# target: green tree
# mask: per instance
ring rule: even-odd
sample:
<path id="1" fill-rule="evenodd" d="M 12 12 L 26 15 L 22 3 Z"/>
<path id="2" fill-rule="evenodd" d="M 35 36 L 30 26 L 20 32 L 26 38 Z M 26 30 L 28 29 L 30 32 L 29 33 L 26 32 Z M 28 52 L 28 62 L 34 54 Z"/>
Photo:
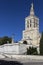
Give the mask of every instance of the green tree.
<path id="1" fill-rule="evenodd" d="M 42 34 L 40 41 L 40 55 L 43 55 L 43 31 Z"/>
<path id="2" fill-rule="evenodd" d="M 37 49 L 38 48 L 30 47 L 29 46 L 29 50 L 27 47 L 27 55 L 37 55 L 38 54 Z"/>
<path id="3" fill-rule="evenodd" d="M 7 42 L 8 40 L 10 44 L 12 40 L 12 39 L 7 36 L 3 36 L 5 37 L 0 38 L 0 45 L 6 44 Z"/>

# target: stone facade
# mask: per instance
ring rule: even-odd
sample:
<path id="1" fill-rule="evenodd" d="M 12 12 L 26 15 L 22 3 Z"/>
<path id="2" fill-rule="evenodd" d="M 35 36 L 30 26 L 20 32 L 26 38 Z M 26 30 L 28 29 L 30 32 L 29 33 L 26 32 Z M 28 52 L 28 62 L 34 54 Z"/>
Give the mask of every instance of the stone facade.
<path id="1" fill-rule="evenodd" d="M 39 45 L 41 34 L 39 32 L 39 18 L 35 16 L 34 10 L 33 3 L 31 4 L 30 15 L 29 16 L 25 18 L 25 30 L 23 30 L 23 34 L 22 37 L 23 37 L 21 41 L 23 44 L 23 41 L 27 41 L 28 45 L 36 46 L 40 46 Z"/>
<path id="2" fill-rule="evenodd" d="M 5 44 L 1 46 L 0 47 L 0 54 L 8 54 L 13 55 L 18 54 L 22 54 L 26 53 L 27 49 L 26 50 L 26 45 L 17 43 L 12 43 L 14 44 Z"/>

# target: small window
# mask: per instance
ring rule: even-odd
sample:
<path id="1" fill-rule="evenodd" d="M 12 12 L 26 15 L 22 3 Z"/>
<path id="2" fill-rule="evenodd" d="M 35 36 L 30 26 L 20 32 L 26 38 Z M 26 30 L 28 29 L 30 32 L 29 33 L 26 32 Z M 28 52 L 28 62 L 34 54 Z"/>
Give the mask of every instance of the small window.
<path id="1" fill-rule="evenodd" d="M 36 22 L 36 28 L 38 25 L 36 20 Z"/>
<path id="2" fill-rule="evenodd" d="M 29 29 L 29 21 L 27 21 L 27 26 Z"/>
<path id="3" fill-rule="evenodd" d="M 23 41 L 23 44 L 27 44 L 27 41 Z"/>
<path id="4" fill-rule="evenodd" d="M 35 24 L 36 24 L 34 19 L 34 26 L 35 28 Z"/>
<path id="5" fill-rule="evenodd" d="M 38 24 L 37 20 L 34 20 L 34 27 L 37 27 L 38 25 Z"/>
<path id="6" fill-rule="evenodd" d="M 31 19 L 30 21 L 30 28 L 31 26 Z"/>

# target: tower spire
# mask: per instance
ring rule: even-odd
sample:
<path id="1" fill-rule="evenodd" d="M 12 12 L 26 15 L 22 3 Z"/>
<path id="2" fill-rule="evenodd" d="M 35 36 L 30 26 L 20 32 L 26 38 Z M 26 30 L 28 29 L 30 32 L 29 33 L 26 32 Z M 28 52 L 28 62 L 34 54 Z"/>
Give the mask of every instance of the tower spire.
<path id="1" fill-rule="evenodd" d="M 31 4 L 30 15 L 34 15 L 34 10 L 33 3 Z"/>

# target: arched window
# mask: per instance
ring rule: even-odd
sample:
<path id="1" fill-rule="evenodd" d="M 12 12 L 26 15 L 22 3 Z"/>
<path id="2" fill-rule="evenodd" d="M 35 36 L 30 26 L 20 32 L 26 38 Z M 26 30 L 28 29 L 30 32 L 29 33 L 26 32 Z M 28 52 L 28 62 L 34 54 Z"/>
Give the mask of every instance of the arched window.
<path id="1" fill-rule="evenodd" d="M 27 44 L 27 41 L 23 41 L 23 44 Z"/>
<path id="2" fill-rule="evenodd" d="M 34 19 L 34 26 L 35 28 L 35 24 L 36 24 Z"/>
<path id="3" fill-rule="evenodd" d="M 31 19 L 30 21 L 30 28 L 31 26 Z"/>
<path id="4" fill-rule="evenodd" d="M 34 27 L 37 27 L 38 25 L 37 19 L 36 21 L 34 18 Z"/>
<path id="5" fill-rule="evenodd" d="M 38 21 L 36 19 L 36 28 L 38 25 Z"/>
<path id="6" fill-rule="evenodd" d="M 29 21 L 27 21 L 27 28 L 29 28 Z"/>

